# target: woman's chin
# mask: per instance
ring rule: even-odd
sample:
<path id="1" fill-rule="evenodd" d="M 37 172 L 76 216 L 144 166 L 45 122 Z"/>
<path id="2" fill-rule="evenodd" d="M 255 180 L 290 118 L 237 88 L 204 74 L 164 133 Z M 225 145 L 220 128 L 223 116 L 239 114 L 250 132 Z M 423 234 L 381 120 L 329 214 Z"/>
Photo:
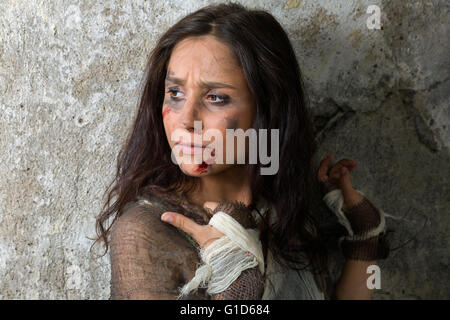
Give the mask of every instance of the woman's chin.
<path id="1" fill-rule="evenodd" d="M 209 174 L 213 172 L 213 166 L 214 165 L 203 162 L 202 164 L 181 164 L 180 169 L 187 175 L 197 177 L 204 176 Z"/>

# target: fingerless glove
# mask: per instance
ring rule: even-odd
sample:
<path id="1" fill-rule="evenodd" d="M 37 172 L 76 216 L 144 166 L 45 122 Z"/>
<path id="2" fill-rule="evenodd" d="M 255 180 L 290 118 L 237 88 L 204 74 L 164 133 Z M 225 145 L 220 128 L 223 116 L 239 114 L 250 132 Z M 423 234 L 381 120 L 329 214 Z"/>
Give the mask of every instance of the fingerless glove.
<path id="1" fill-rule="evenodd" d="M 324 200 L 328 206 L 337 216 L 339 221 L 347 230 L 347 235 L 340 239 L 340 244 L 343 254 L 346 259 L 372 261 L 382 259 L 386 259 L 389 253 L 389 246 L 385 234 L 385 213 L 379 210 L 364 196 L 362 192 L 357 190 L 363 197 L 363 200 L 357 204 L 345 210 L 342 209 L 343 201 L 342 193 L 340 189 L 336 189 L 329 192 L 325 195 Z"/>

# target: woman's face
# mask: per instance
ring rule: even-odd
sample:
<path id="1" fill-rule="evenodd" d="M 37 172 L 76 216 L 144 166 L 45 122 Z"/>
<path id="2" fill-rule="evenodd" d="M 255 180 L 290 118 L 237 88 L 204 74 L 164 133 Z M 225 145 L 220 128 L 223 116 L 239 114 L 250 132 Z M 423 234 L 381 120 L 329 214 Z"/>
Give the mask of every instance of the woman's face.
<path id="1" fill-rule="evenodd" d="M 162 113 L 165 131 L 170 146 L 176 155 L 177 161 L 181 169 L 185 174 L 193 176 L 202 176 L 219 173 L 236 165 L 236 159 L 246 153 L 248 146 L 238 147 L 236 140 L 232 137 L 227 140 L 234 140 L 234 148 L 227 148 L 226 129 L 242 129 L 244 132 L 252 126 L 255 109 L 254 102 L 243 73 L 231 49 L 212 36 L 186 38 L 176 45 L 170 57 L 165 84 L 165 95 Z M 226 153 L 234 152 L 233 164 L 226 160 Z M 217 139 L 217 134 L 222 135 L 222 152 Z M 215 141 L 215 148 L 206 147 Z M 200 145 L 200 147 L 192 147 L 190 143 Z M 213 135 L 205 136 L 206 132 Z"/>

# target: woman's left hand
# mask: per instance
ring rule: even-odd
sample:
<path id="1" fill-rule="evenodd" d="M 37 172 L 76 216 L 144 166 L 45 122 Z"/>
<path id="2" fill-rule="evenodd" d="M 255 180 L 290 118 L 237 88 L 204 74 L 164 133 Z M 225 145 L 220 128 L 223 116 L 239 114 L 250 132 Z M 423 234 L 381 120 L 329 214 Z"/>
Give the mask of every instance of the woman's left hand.
<path id="1" fill-rule="evenodd" d="M 350 179 L 350 172 L 356 167 L 356 162 L 349 159 L 342 159 L 331 167 L 331 169 L 328 168 L 334 156 L 331 152 L 326 158 L 322 159 L 317 175 L 318 180 L 322 184 L 325 194 L 335 189 L 341 189 L 344 199 L 343 210 L 347 209 L 361 202 L 365 198 L 353 188 Z"/>
<path id="2" fill-rule="evenodd" d="M 215 240 L 225 235 L 211 225 L 200 225 L 190 219 L 186 217 L 182 214 L 174 212 L 166 212 L 161 216 L 161 220 L 170 224 L 180 229 L 190 235 L 199 245 L 203 249 L 204 249 Z M 205 208 L 207 212 L 212 213 L 219 203 L 216 202 L 205 202 L 203 207 Z"/>

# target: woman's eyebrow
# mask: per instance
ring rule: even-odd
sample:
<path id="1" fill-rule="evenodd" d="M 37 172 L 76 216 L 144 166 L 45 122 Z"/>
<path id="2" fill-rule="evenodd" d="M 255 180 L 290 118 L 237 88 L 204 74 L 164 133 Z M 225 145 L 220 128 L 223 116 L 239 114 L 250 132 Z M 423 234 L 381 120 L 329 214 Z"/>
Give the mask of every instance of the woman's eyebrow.
<path id="1" fill-rule="evenodd" d="M 218 88 L 226 88 L 235 89 L 237 88 L 229 84 L 219 82 L 209 81 L 200 81 L 196 83 L 198 84 L 197 85 L 203 88 L 207 88 L 211 89 Z M 165 80 L 166 80 L 166 86 L 171 83 L 173 84 L 177 84 L 184 85 L 186 81 L 183 79 L 169 75 L 168 75 Z"/>

